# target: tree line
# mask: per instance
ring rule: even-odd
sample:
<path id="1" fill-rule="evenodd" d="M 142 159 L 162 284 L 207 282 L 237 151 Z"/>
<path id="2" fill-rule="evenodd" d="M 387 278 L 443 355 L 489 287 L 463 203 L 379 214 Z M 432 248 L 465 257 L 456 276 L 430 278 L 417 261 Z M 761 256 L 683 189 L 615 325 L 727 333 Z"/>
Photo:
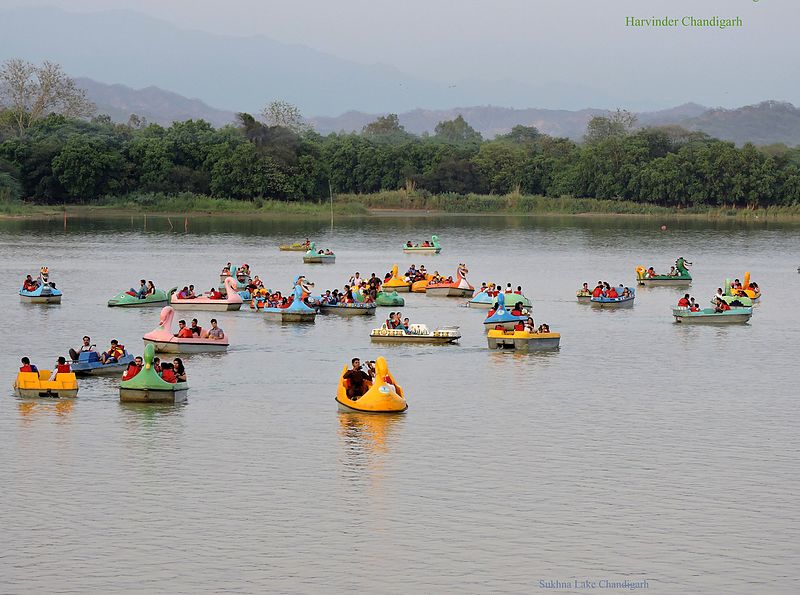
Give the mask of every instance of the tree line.
<path id="1" fill-rule="evenodd" d="M 47 63 L 45 72 L 10 66 L 0 69 L 0 199 L 20 198 L 45 203 L 92 203 L 104 197 L 153 192 L 172 194 L 186 192 L 238 200 L 273 199 L 289 201 L 324 201 L 330 193 L 370 193 L 407 187 L 434 194 L 520 194 L 620 199 L 666 206 L 723 205 L 756 207 L 800 204 L 800 149 L 777 145 L 763 147 L 735 145 L 677 127 L 636 128 L 635 116 L 623 111 L 590 120 L 583 143 L 544 134 L 530 126 L 516 126 L 508 133 L 487 141 L 460 116 L 438 124 L 433 134 L 414 135 L 405 130 L 394 113 L 377 118 L 359 133 L 337 133 L 321 136 L 308 126 L 294 105 L 273 101 L 257 116 L 241 112 L 233 124 L 217 128 L 202 120 L 188 120 L 165 127 L 134 116 L 122 125 L 103 115 L 87 118 L 93 107 L 57 66 Z M 61 85 L 59 91 L 40 78 L 49 76 Z M 29 96 L 17 102 L 22 88 Z M 10 93 L 17 80 L 17 95 Z"/>

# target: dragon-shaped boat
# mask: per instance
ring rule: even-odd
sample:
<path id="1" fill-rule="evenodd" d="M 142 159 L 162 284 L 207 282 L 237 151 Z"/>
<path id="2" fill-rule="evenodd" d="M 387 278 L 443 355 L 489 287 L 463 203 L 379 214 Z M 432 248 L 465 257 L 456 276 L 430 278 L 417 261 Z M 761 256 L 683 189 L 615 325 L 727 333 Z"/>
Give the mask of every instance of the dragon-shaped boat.
<path id="1" fill-rule="evenodd" d="M 156 288 L 154 293 L 145 296 L 141 298 L 137 297 L 136 293 L 132 291 L 124 291 L 119 293 L 112 298 L 107 303 L 108 307 L 139 307 L 155 305 L 168 302 L 170 294 L 176 291 L 177 288 L 171 288 L 168 292 L 162 289 Z"/>
<path id="2" fill-rule="evenodd" d="M 426 293 L 428 296 L 441 297 L 471 297 L 474 292 L 474 287 L 468 283 L 467 278 L 468 270 L 465 264 L 461 263 L 458 266 L 455 280 L 436 283 L 429 283 L 426 288 Z"/>
<path id="3" fill-rule="evenodd" d="M 407 242 L 403 247 L 403 253 L 433 253 L 437 254 L 441 252 L 441 247 L 439 243 L 439 239 L 437 235 L 433 235 L 430 241 L 423 242 L 423 244 L 410 245 L 412 242 Z"/>
<path id="4" fill-rule="evenodd" d="M 693 264 L 687 261 L 682 257 L 679 257 L 675 263 L 675 275 L 669 275 L 648 274 L 647 269 L 643 266 L 636 266 L 637 284 L 641 286 L 664 286 L 687 287 L 691 285 L 692 277 L 687 267 Z"/>

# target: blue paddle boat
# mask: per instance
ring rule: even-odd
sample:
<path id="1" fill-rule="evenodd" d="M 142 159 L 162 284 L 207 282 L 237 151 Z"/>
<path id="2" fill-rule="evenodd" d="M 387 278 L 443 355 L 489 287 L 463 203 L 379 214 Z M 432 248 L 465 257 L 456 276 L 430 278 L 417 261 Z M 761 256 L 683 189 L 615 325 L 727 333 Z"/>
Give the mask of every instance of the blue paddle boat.
<path id="1" fill-rule="evenodd" d="M 635 295 L 634 289 L 625 287 L 625 289 L 629 292 L 628 295 L 624 295 L 617 297 L 608 297 L 604 296 L 592 297 L 590 301 L 593 306 L 604 308 L 609 308 L 632 307 L 634 303 Z"/>
<path id="2" fill-rule="evenodd" d="M 496 302 L 500 294 L 493 291 L 483 291 L 478 293 L 471 299 L 467 303 L 468 306 L 474 308 L 491 309 Z M 507 301 L 512 305 L 520 302 L 524 308 L 532 308 L 532 303 L 530 299 L 521 294 L 511 293 L 506 293 L 505 296 Z"/>
<path id="3" fill-rule="evenodd" d="M 49 271 L 48 267 L 41 267 L 38 279 L 34 281 L 29 274 L 19 292 L 21 302 L 35 303 L 60 304 L 62 297 L 62 292 L 55 287 L 55 283 L 49 282 Z"/>
<path id="4" fill-rule="evenodd" d="M 99 360 L 99 355 L 96 351 L 84 352 L 80 352 L 77 360 L 70 363 L 72 372 L 79 376 L 121 375 L 125 371 L 130 363 L 134 361 L 134 356 L 125 350 L 123 356 L 116 361 L 104 364 Z"/>
<path id="5" fill-rule="evenodd" d="M 488 329 L 497 329 L 501 327 L 506 330 L 513 330 L 516 325 L 525 322 L 528 317 L 527 311 L 523 309 L 522 314 L 517 315 L 506 309 L 505 301 L 506 299 L 506 294 L 501 293 L 496 297 L 497 303 L 497 309 L 494 311 L 490 311 L 489 315 L 484 321 L 484 327 Z"/>
<path id="6" fill-rule="evenodd" d="M 257 310 L 262 312 L 269 317 L 279 318 L 284 322 L 314 322 L 317 313 L 316 309 L 309 306 L 305 301 L 310 295 L 310 289 L 315 285 L 308 281 L 302 275 L 295 278 L 292 294 L 292 302 L 286 307 L 272 307 L 266 306 Z"/>

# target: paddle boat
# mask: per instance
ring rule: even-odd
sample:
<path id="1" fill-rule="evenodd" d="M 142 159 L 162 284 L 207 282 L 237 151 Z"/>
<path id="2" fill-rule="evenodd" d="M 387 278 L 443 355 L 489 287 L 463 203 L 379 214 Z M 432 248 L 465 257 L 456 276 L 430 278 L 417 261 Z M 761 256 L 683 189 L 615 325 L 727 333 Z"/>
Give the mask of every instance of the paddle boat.
<path id="1" fill-rule="evenodd" d="M 284 244 L 279 246 L 279 251 L 300 251 L 304 252 L 308 251 L 311 244 L 308 239 L 304 242 L 297 242 L 290 244 Z"/>
<path id="2" fill-rule="evenodd" d="M 355 400 L 351 400 L 347 395 L 348 380 L 344 377 L 349 368 L 346 364 L 341 375 L 335 399 L 340 411 L 372 413 L 402 413 L 408 408 L 401 386 L 396 383 L 389 370 L 385 358 L 378 357 L 375 364 L 376 375 L 374 381 L 367 383 L 369 387 L 366 393 Z"/>
<path id="3" fill-rule="evenodd" d="M 163 380 L 157 373 L 153 365 L 155 350 L 153 344 L 147 344 L 143 351 L 144 367 L 134 376 L 127 380 L 122 380 L 120 384 L 120 401 L 136 403 L 166 403 L 171 404 L 180 403 L 186 400 L 188 392 L 188 383 L 184 382 L 170 383 Z"/>
<path id="4" fill-rule="evenodd" d="M 695 324 L 739 324 L 748 322 L 752 316 L 753 311 L 753 307 L 740 308 L 738 307 L 729 309 L 718 313 L 714 308 L 706 308 L 693 312 L 684 307 L 677 307 L 672 310 L 676 323 Z"/>
<path id="5" fill-rule="evenodd" d="M 467 303 L 467 306 L 472 308 L 487 309 L 491 309 L 497 302 L 497 298 L 503 292 L 491 290 L 477 292 Z M 505 296 L 506 300 L 516 303 L 521 301 L 523 308 L 532 308 L 532 303 L 530 299 L 521 294 L 505 292 Z"/>
<path id="6" fill-rule="evenodd" d="M 465 264 L 462 263 L 458 265 L 456 277 L 455 281 L 445 281 L 437 283 L 429 283 L 426 290 L 427 296 L 442 297 L 471 297 L 474 292 L 474 287 L 468 283 L 466 277 L 468 270 Z"/>
<path id="7" fill-rule="evenodd" d="M 458 326 L 447 326 L 438 328 L 432 332 L 425 324 L 411 324 L 408 330 L 401 328 L 394 329 L 389 328 L 385 322 L 380 328 L 374 329 L 370 332 L 371 340 L 376 342 L 399 343 L 429 343 L 438 344 L 455 343 L 462 337 Z"/>
<path id="8" fill-rule="evenodd" d="M 398 275 L 398 267 L 395 263 L 391 270 L 391 275 L 390 279 L 384 281 L 382 285 L 382 290 L 385 291 L 401 293 L 410 292 L 412 283 L 404 279 Z"/>
<path id="9" fill-rule="evenodd" d="M 523 309 L 521 314 L 512 314 L 512 311 L 507 309 L 505 301 L 509 295 L 512 296 L 515 294 L 506 294 L 500 293 L 497 297 L 497 308 L 489 311 L 488 315 L 483 322 L 485 328 L 490 329 L 495 329 L 502 328 L 506 330 L 512 330 L 518 325 L 524 324 L 528 317 L 528 311 Z M 516 306 L 516 301 L 512 307 Z"/>
<path id="10" fill-rule="evenodd" d="M 538 333 L 521 330 L 491 329 L 487 335 L 487 341 L 489 349 L 504 349 L 529 352 L 532 351 L 540 351 L 555 350 L 559 348 L 560 344 L 560 334 L 551 332 L 545 333 Z"/>
<path id="11" fill-rule="evenodd" d="M 440 253 L 441 249 L 438 236 L 432 235 L 430 242 L 426 241 L 421 244 L 412 245 L 410 241 L 405 244 L 403 248 L 403 253 L 416 253 L 420 252 L 425 253 Z"/>
<path id="12" fill-rule="evenodd" d="M 20 397 L 31 398 L 73 398 L 77 396 L 78 390 L 78 385 L 75 373 L 58 373 L 53 381 L 49 381 L 51 370 L 41 370 L 37 372 L 19 372 L 13 386 L 15 394 Z"/>
<path id="13" fill-rule="evenodd" d="M 107 302 L 108 307 L 138 307 L 156 305 L 160 303 L 166 303 L 169 299 L 169 295 L 178 289 L 174 286 L 169 292 L 156 288 L 154 293 L 147 295 L 142 298 L 137 297 L 135 291 L 124 291 L 117 294 Z"/>
<path id="14" fill-rule="evenodd" d="M 314 284 L 308 281 L 304 276 L 300 275 L 295 279 L 289 303 L 284 307 L 274 307 L 265 305 L 259 310 L 269 317 L 274 318 L 279 318 L 284 322 L 314 322 L 317 312 L 315 308 L 311 307 L 305 303 L 310 295 L 310 291 Z"/>
<path id="15" fill-rule="evenodd" d="M 320 313 L 332 313 L 346 316 L 373 315 L 378 305 L 374 303 L 365 303 L 357 301 L 353 303 L 347 303 L 341 302 L 334 304 L 327 303 L 319 297 L 314 298 L 314 302 L 319 309 Z"/>
<path id="16" fill-rule="evenodd" d="M 375 300 L 375 304 L 379 306 L 397 307 L 401 307 L 405 305 L 405 299 L 399 295 L 397 291 L 393 290 L 391 291 L 379 291 L 376 296 Z"/>
<path id="17" fill-rule="evenodd" d="M 424 279 L 420 279 L 416 281 L 412 282 L 411 286 L 410 291 L 414 293 L 427 293 L 427 286 L 433 277 L 434 276 L 426 273 Z"/>
<path id="18" fill-rule="evenodd" d="M 750 274 L 749 272 L 745 272 L 741 288 L 733 288 L 730 279 L 726 279 L 725 290 L 726 288 L 726 295 L 737 297 L 747 297 L 756 302 L 761 296 L 761 291 L 757 284 L 751 283 Z"/>
<path id="19" fill-rule="evenodd" d="M 577 301 L 580 303 L 591 303 L 592 294 L 591 290 L 579 289 L 576 293 Z"/>
<path id="20" fill-rule="evenodd" d="M 127 368 L 130 363 L 134 361 L 134 356 L 123 348 L 123 356 L 112 362 L 102 363 L 99 355 L 96 351 L 78 352 L 78 359 L 74 360 L 70 363 L 72 372 L 79 376 L 91 376 L 114 375 L 121 374 Z"/>
<path id="21" fill-rule="evenodd" d="M 308 251 L 303 256 L 303 263 L 335 263 L 335 255 L 333 252 L 325 253 L 322 251 L 317 251 L 314 242 L 311 242 Z"/>
<path id="22" fill-rule="evenodd" d="M 61 304 L 62 292 L 56 288 L 54 283 L 49 282 L 49 268 L 45 266 L 40 268 L 38 280 L 31 284 L 26 280 L 19 292 L 21 302 L 36 303 Z"/>
<path id="23" fill-rule="evenodd" d="M 654 273 L 652 268 L 648 270 L 643 266 L 636 266 L 637 284 L 641 286 L 682 286 L 687 287 L 691 285 L 692 278 L 687 267 L 693 264 L 686 261 L 683 257 L 679 257 L 675 263 L 675 274 L 659 275 Z"/>
<path id="24" fill-rule="evenodd" d="M 592 306 L 603 308 L 609 308 L 632 307 L 634 303 L 635 295 L 634 289 L 625 287 L 629 291 L 629 296 L 609 297 L 604 296 L 592 297 L 589 299 Z"/>
<path id="25" fill-rule="evenodd" d="M 186 299 L 181 299 L 178 293 L 173 292 L 170 297 L 170 305 L 176 310 L 217 311 L 226 311 L 239 310 L 244 302 L 238 292 L 237 283 L 236 279 L 230 276 L 226 276 L 224 282 L 227 291 L 227 295 L 218 299 L 206 296 Z"/>
<path id="26" fill-rule="evenodd" d="M 244 301 L 250 300 L 251 296 L 248 287 L 251 283 L 252 279 L 249 273 L 244 273 L 237 267 L 232 265 L 229 270 L 226 266 L 220 276 L 218 291 L 224 296 L 227 296 L 227 288 L 225 284 L 225 279 L 232 276 L 236 281 L 237 291 Z M 236 273 L 234 274 L 230 273 L 231 268 Z"/>
<path id="27" fill-rule="evenodd" d="M 733 308 L 752 307 L 754 302 L 753 300 L 745 295 L 741 296 L 739 295 L 735 296 L 728 293 L 718 293 L 711 298 L 710 302 L 712 305 L 716 305 L 718 299 L 724 301 L 729 306 Z M 730 280 L 726 280 L 726 286 L 725 291 L 729 293 L 729 285 Z"/>
<path id="28" fill-rule="evenodd" d="M 174 335 L 172 327 L 174 316 L 174 309 L 170 306 L 166 306 L 161 310 L 159 326 L 143 336 L 144 343 L 153 345 L 156 352 L 169 353 L 181 353 L 185 354 L 226 351 L 229 345 L 229 341 L 227 335 L 224 339 L 202 338 L 203 332 L 200 337 L 178 337 Z"/>

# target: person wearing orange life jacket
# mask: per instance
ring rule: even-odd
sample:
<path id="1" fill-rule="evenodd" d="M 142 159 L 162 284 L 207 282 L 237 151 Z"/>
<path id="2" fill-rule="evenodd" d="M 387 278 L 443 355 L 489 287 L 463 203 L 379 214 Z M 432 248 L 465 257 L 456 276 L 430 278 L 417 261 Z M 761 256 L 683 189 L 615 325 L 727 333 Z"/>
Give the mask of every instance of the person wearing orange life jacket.
<path id="1" fill-rule="evenodd" d="M 165 382 L 172 383 L 176 383 L 177 379 L 174 370 L 172 362 L 164 362 L 161 366 L 161 377 Z"/>
<path id="2" fill-rule="evenodd" d="M 193 334 L 190 328 L 187 328 L 185 320 L 179 320 L 179 332 L 173 335 L 176 337 L 181 338 L 192 338 Z"/>
<path id="3" fill-rule="evenodd" d="M 601 284 L 598 284 L 592 292 L 592 297 L 596 298 L 601 297 L 603 292 L 603 288 Z"/>
<path id="4" fill-rule="evenodd" d="M 130 363 L 124 373 L 123 372 L 122 380 L 129 380 L 138 374 L 143 368 L 143 359 L 141 356 L 137 356 L 134 361 Z"/>
<path id="5" fill-rule="evenodd" d="M 606 297 L 609 298 L 616 298 L 620 297 L 617 291 L 614 287 L 611 287 L 606 293 Z"/>
<path id="6" fill-rule="evenodd" d="M 677 304 L 678 307 L 689 307 L 690 305 L 690 296 L 688 293 L 683 296 L 685 297 L 680 298 Z"/>
<path id="7" fill-rule="evenodd" d="M 110 347 L 107 351 L 102 353 L 99 358 L 101 363 L 104 364 L 116 362 L 122 357 L 123 357 L 125 352 L 124 345 L 120 345 L 116 338 L 110 341 Z"/>

